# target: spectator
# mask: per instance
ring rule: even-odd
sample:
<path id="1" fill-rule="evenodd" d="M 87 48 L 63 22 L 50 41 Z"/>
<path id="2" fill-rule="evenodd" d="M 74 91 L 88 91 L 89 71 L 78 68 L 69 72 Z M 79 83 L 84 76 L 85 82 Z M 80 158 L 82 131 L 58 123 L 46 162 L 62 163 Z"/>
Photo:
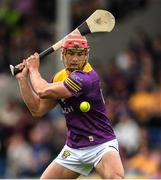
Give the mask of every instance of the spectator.
<path id="1" fill-rule="evenodd" d="M 117 137 L 118 137 L 118 141 L 120 142 L 121 148 L 123 148 L 126 152 L 129 157 L 136 153 L 140 144 L 140 138 L 141 138 L 140 134 L 140 130 L 139 126 L 136 122 L 136 120 L 131 118 L 129 114 L 126 112 L 122 112 L 119 117 L 118 123 L 116 125 L 114 129 Z"/>

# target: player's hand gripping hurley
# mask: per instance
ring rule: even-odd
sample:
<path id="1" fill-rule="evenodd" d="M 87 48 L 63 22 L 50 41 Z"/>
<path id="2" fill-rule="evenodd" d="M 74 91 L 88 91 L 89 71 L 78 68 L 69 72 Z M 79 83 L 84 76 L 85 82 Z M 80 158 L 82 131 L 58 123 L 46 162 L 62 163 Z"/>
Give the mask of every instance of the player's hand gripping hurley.
<path id="1" fill-rule="evenodd" d="M 87 20 L 83 22 L 80 26 L 70 33 L 73 33 L 71 34 L 78 33 L 84 35 L 97 32 L 111 32 L 114 27 L 115 23 L 115 19 L 113 15 L 109 12 L 105 10 L 97 10 L 90 16 L 89 16 Z M 41 59 L 45 57 L 55 51 L 61 48 L 63 41 L 64 38 L 62 39 L 50 47 L 39 54 L 40 58 Z M 10 65 L 10 69 L 13 76 L 14 76 L 20 72 L 22 71 L 12 65 Z"/>

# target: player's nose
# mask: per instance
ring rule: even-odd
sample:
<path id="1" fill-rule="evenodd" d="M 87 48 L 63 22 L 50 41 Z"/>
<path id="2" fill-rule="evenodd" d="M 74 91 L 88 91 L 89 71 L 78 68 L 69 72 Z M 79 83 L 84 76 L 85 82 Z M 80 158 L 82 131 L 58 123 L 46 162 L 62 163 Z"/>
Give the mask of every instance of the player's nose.
<path id="1" fill-rule="evenodd" d="M 73 57 L 73 61 L 77 61 L 78 59 L 78 57 L 76 53 Z"/>

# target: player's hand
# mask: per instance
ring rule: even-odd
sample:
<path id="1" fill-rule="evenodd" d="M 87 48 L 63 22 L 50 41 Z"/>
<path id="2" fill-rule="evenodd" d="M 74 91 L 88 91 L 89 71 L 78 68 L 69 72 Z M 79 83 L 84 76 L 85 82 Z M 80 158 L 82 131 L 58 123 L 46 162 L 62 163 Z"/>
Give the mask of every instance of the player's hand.
<path id="1" fill-rule="evenodd" d="M 39 54 L 38 53 L 34 53 L 34 54 L 27 58 L 26 61 L 27 68 L 29 69 L 29 72 L 38 71 L 39 70 L 40 62 Z"/>
<path id="2" fill-rule="evenodd" d="M 16 66 L 14 66 L 20 70 L 23 70 L 17 74 L 16 73 L 16 78 L 19 79 L 23 78 L 27 78 L 28 74 L 28 69 L 26 65 L 26 60 L 24 59 L 22 63 L 21 63 Z"/>

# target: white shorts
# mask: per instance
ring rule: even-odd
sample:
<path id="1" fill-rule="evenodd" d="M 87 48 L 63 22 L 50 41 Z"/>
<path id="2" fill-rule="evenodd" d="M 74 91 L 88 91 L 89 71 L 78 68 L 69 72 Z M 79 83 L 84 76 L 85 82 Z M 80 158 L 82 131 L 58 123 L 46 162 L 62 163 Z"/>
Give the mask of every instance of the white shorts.
<path id="1" fill-rule="evenodd" d="M 56 159 L 53 161 L 56 162 L 64 167 L 65 167 L 73 171 L 85 176 L 88 176 L 92 169 L 97 166 L 98 163 L 101 159 L 103 155 L 107 152 L 112 151 L 117 151 L 118 153 L 118 143 L 116 139 L 115 139 L 99 145 L 98 145 L 87 147 L 76 149 L 68 147 L 70 146 L 65 145 L 58 156 L 57 155 Z"/>

